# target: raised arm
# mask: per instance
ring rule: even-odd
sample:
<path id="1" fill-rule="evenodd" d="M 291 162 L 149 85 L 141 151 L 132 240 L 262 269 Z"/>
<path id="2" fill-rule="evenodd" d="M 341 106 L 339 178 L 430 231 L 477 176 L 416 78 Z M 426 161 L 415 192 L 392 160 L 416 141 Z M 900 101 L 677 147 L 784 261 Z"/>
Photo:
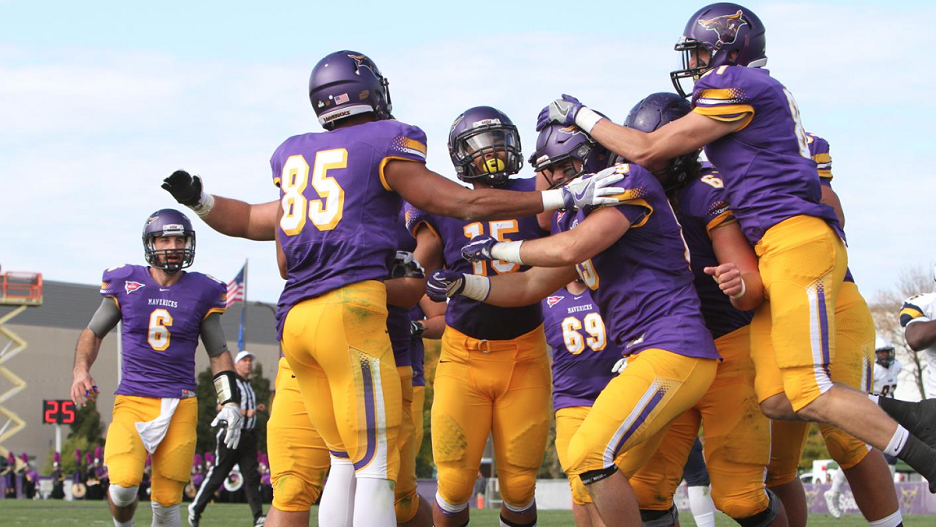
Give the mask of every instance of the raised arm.
<path id="1" fill-rule="evenodd" d="M 430 170 L 422 163 L 398 160 L 390 160 L 384 168 L 383 173 L 388 184 L 406 200 L 418 208 L 430 213 L 471 221 L 532 216 L 543 211 L 561 208 L 573 209 L 591 205 L 617 204 L 617 199 L 609 197 L 624 191 L 610 186 L 624 177 L 613 173 L 602 177 L 584 178 L 573 182 L 563 188 L 538 192 L 519 192 L 490 189 L 480 189 L 470 190 Z"/>
<path id="2" fill-rule="evenodd" d="M 278 200 L 260 204 L 251 204 L 238 200 L 209 194 L 204 191 L 202 179 L 198 176 L 193 176 L 182 170 L 178 170 L 164 180 L 162 187 L 170 193 L 177 202 L 190 208 L 213 229 L 228 236 L 244 238 L 259 241 L 270 241 L 274 238 Z"/>

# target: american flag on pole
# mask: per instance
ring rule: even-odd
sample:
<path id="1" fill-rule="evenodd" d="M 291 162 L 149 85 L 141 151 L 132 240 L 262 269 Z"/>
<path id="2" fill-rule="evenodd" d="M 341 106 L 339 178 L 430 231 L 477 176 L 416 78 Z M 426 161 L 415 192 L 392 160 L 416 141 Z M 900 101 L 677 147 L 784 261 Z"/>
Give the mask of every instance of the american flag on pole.
<path id="1" fill-rule="evenodd" d="M 245 299 L 246 283 L 245 285 L 246 266 L 246 262 L 245 264 L 233 280 L 229 282 L 227 286 L 226 307 L 230 307 L 234 302 L 243 302 Z"/>

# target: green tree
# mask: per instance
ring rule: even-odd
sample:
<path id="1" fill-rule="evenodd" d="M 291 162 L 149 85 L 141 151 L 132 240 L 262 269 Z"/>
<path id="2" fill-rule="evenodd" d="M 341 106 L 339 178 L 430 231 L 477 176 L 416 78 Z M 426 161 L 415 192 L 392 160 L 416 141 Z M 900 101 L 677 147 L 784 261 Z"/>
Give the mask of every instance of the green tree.
<path id="1" fill-rule="evenodd" d="M 67 437 L 85 437 L 90 443 L 103 445 L 104 441 L 105 429 L 101 421 L 101 417 L 96 407 L 96 402 L 88 402 L 85 407 L 76 407 L 74 422 L 69 425 L 70 431 Z"/>

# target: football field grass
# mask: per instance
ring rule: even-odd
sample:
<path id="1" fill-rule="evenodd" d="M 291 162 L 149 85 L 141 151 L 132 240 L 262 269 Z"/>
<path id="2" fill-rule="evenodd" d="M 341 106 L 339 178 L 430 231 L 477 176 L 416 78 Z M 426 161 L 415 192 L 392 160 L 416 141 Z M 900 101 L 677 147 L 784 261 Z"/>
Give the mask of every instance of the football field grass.
<path id="1" fill-rule="evenodd" d="M 0 527 L 51 526 L 113 526 L 105 502 L 85 502 L 6 500 L 0 500 Z M 201 527 L 248 527 L 252 525 L 249 509 L 246 504 L 210 504 L 200 522 Z M 859 515 L 847 515 L 838 521 L 827 515 L 812 515 L 809 519 L 809 527 L 846 527 L 868 525 Z M 575 526 L 570 511 L 540 511 L 538 525 L 542 527 L 558 527 Z M 491 510 L 473 511 L 471 525 L 482 526 L 498 526 L 498 511 Z M 909 516 L 904 518 L 904 526 L 909 527 L 932 527 L 936 522 L 936 516 Z M 136 516 L 136 526 L 149 527 L 151 520 L 150 502 L 142 502 Z M 736 526 L 737 524 L 720 513 L 717 518 L 718 527 Z M 679 522 L 685 527 L 690 527 L 694 525 L 691 515 L 682 512 Z M 179 508 L 183 510 L 182 525 L 187 526 L 184 512 L 187 502 Z M 315 509 L 313 509 L 311 526 L 316 526 Z M 268 510 L 268 505 L 264 505 L 264 510 Z"/>

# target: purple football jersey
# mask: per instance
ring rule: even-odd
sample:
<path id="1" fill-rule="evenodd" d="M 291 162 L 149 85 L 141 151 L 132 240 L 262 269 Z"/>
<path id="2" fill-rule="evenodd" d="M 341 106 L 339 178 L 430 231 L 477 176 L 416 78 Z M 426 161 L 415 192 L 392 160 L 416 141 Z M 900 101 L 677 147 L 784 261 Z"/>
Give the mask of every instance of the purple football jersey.
<path id="1" fill-rule="evenodd" d="M 162 287 L 151 276 L 147 266 L 123 265 L 104 271 L 100 293 L 117 301 L 122 316 L 122 380 L 115 394 L 130 396 L 180 398 L 188 391 L 193 395 L 196 389 L 195 356 L 202 321 L 212 312 L 224 313 L 227 288 L 225 284 L 209 276 L 195 272 L 185 272 L 178 282 L 169 287 Z"/>
<path id="2" fill-rule="evenodd" d="M 620 349 L 610 340 L 603 320 L 587 289 L 579 295 L 574 295 L 564 287 L 542 301 L 546 339 L 552 351 L 553 404 L 555 410 L 577 406 L 592 406 L 595 400 L 614 375 L 611 370 L 614 365 L 622 356 Z"/>
<path id="3" fill-rule="evenodd" d="M 410 366 L 412 361 L 410 349 L 411 344 L 410 325 L 411 321 L 409 309 L 388 304 L 388 314 L 387 325 L 397 367 Z M 394 234 L 397 241 L 397 250 L 412 252 L 415 248 L 415 240 L 406 228 L 403 208 L 400 209 Z"/>
<path id="4" fill-rule="evenodd" d="M 424 162 L 426 154 L 426 137 L 420 129 L 394 120 L 380 120 L 320 133 L 310 133 L 291 137 L 278 147 L 271 159 L 273 181 L 279 188 L 284 215 L 276 230 L 287 261 L 287 281 L 279 301 L 278 328 L 280 335 L 287 310 L 302 300 L 318 296 L 346 285 L 367 280 L 385 280 L 396 249 L 395 220 L 402 206 L 402 199 L 387 186 L 383 171 L 386 162 L 395 159 Z"/>
<path id="5" fill-rule="evenodd" d="M 826 219 L 843 238 L 833 208 L 820 203 L 820 191 L 815 162 L 810 155 L 796 105 L 789 91 L 764 69 L 735 66 L 720 66 L 706 74 L 695 84 L 692 99 L 693 111 L 723 121 L 745 120 L 745 124 L 737 131 L 726 135 L 704 147 L 707 157 L 720 171 L 724 180 L 727 199 L 747 238 L 754 245 L 769 228 L 793 216 L 806 215 Z"/>
<path id="6" fill-rule="evenodd" d="M 710 164 L 704 163 L 699 177 L 689 182 L 676 196 L 676 210 L 690 254 L 696 291 L 701 301 L 701 307 L 706 325 L 715 339 L 749 324 L 753 316 L 753 311 L 740 311 L 733 307 L 728 297 L 720 289 L 712 277 L 702 272 L 705 267 L 718 265 L 709 234 L 712 229 L 736 221 L 728 205 L 720 175 Z"/>
<path id="7" fill-rule="evenodd" d="M 624 355 L 636 354 L 645 349 L 658 348 L 689 357 L 712 358 L 719 357 L 700 310 L 700 301 L 693 285 L 694 276 L 689 265 L 689 251 L 684 242 L 679 224 L 660 184 L 654 176 L 638 165 L 622 164 L 615 168 L 626 177 L 616 185 L 625 189 L 617 208 L 631 223 L 630 229 L 606 250 L 576 267 L 602 314 L 613 342 L 618 345 Z M 577 226 L 595 209 L 587 209 L 576 213 L 559 213 L 554 220 L 560 231 L 567 231 Z"/>
<path id="8" fill-rule="evenodd" d="M 413 370 L 413 386 L 425 386 L 424 365 L 425 353 L 424 344 L 421 336 L 412 336 L 410 348 L 411 355 L 411 363 Z M 410 318 L 414 321 L 420 321 L 425 319 L 425 315 L 421 308 L 417 305 L 410 310 Z"/>
<path id="9" fill-rule="evenodd" d="M 516 219 L 476 222 L 465 222 L 461 220 L 429 214 L 408 205 L 406 209 L 407 227 L 415 235 L 418 225 L 425 224 L 440 238 L 443 245 L 443 258 L 445 268 L 460 272 L 487 276 L 527 270 L 529 267 L 498 260 L 491 262 L 469 262 L 461 257 L 461 248 L 472 238 L 484 234 L 502 240 L 522 240 L 538 238 L 546 234 L 540 228 L 534 216 Z M 446 324 L 473 338 L 492 340 L 506 340 L 516 338 L 533 330 L 543 322 L 540 302 L 528 306 L 507 308 L 489 305 L 461 296 L 450 298 L 446 314 Z M 511 178 L 504 189 L 514 191 L 533 191 L 535 182 L 532 178 L 527 179 Z"/>

